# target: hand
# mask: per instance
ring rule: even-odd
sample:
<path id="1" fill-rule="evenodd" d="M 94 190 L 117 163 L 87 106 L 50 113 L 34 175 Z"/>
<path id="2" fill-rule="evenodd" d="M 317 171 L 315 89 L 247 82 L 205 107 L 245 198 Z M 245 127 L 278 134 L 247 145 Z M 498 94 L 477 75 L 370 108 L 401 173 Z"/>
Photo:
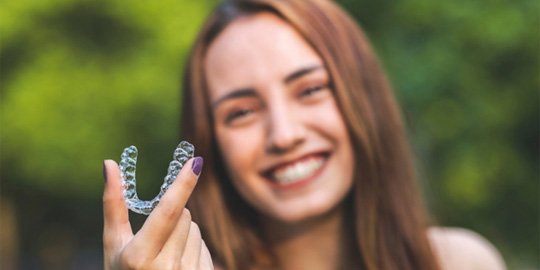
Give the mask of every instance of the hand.
<path id="1" fill-rule="evenodd" d="M 105 270 L 120 269 L 198 269 L 202 270 L 214 269 L 210 254 L 202 238 L 197 224 L 191 221 L 191 216 L 185 205 L 196 184 L 198 177 L 192 170 L 193 158 L 184 165 L 176 180 L 170 187 L 154 210 L 149 216 L 139 231 L 134 235 L 129 221 L 128 210 L 123 199 L 120 171 L 116 162 L 109 160 L 104 161 L 105 178 L 105 187 L 103 196 L 104 224 L 103 242 L 104 246 L 104 266 Z"/>

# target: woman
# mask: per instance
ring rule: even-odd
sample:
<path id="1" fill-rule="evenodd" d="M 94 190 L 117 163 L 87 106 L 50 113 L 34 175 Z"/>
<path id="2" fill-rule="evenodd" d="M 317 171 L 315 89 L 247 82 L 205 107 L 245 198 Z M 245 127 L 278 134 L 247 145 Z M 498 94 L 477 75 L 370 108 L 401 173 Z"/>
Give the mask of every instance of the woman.
<path id="1" fill-rule="evenodd" d="M 217 268 L 237 269 L 503 269 L 504 265 L 497 252 L 485 240 L 466 230 L 428 228 L 421 200 L 417 190 L 411 157 L 398 107 L 383 73 L 363 34 L 354 21 L 332 2 L 324 0 L 245 0 L 226 2 L 219 6 L 206 22 L 194 45 L 184 79 L 182 137 L 195 144 L 198 154 L 205 157 L 204 172 L 191 195 L 201 169 L 202 157 L 195 158 L 186 165 L 176 181 L 136 235 L 132 234 L 122 197 L 117 165 L 112 161 L 105 161 L 107 183 L 104 194 L 104 236 L 105 264 L 107 269 L 212 269 L 213 263 Z M 190 212 L 183 208 L 188 200 Z"/>

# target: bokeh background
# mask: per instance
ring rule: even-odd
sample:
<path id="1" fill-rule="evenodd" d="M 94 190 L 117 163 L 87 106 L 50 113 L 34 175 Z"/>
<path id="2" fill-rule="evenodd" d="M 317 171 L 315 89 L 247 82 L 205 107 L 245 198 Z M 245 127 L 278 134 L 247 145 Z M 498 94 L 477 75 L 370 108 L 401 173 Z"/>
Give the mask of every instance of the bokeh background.
<path id="1" fill-rule="evenodd" d="M 164 0 L 160 1 L 131 1 L 19 0 L 0 3 L 0 269 L 98 269 L 102 267 L 101 232 L 102 159 L 118 159 L 123 148 L 134 143 L 140 150 L 139 178 L 153 180 L 140 182 L 141 197 L 148 198 L 157 192 L 173 148 L 178 143 L 180 90 L 181 75 L 188 50 L 200 25 L 217 1 Z M 501 251 L 510 269 L 540 269 L 539 226 L 539 118 L 540 2 L 533 0 L 438 0 L 409 0 L 391 1 L 343 0 L 338 2 L 355 17 L 367 32 L 391 79 L 402 106 L 417 159 L 419 173 L 434 221 L 444 225 L 470 228 L 485 236 Z M 141 226 L 142 218 L 133 216 L 136 226 Z"/>

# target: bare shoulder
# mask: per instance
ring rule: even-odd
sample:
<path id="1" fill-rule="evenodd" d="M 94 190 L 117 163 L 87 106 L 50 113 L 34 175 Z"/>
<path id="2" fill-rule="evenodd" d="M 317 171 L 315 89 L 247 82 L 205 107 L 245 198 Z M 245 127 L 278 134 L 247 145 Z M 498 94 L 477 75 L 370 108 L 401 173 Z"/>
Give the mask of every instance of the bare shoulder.
<path id="1" fill-rule="evenodd" d="M 439 227 L 433 227 L 428 230 L 428 237 L 441 265 L 442 270 L 462 269 L 465 270 L 502 270 L 506 269 L 502 256 L 492 244 L 480 235 L 470 230 L 461 228 Z"/>

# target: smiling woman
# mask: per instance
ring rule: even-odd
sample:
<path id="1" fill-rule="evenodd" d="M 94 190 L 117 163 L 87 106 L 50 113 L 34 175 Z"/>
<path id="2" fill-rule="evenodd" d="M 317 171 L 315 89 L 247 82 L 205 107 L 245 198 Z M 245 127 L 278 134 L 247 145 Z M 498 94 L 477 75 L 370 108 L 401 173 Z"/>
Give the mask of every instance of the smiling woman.
<path id="1" fill-rule="evenodd" d="M 234 4 L 223 4 L 210 20 L 195 46 L 187 79 L 184 111 L 185 137 L 207 147 L 201 151 L 208 153 L 206 181 L 201 181 L 192 198 L 192 208 L 195 219 L 204 224 L 203 231 L 214 255 L 229 268 L 245 269 L 262 256 L 284 268 L 303 265 L 285 258 L 299 254 L 294 241 L 315 248 L 324 239 L 328 250 L 302 251 L 301 261 L 322 253 L 329 269 L 337 266 L 396 269 L 436 269 L 429 247 L 421 205 L 415 186 L 410 157 L 397 107 L 383 74 L 363 35 L 354 22 L 332 3 L 325 1 L 238 1 Z M 310 243 L 306 238 L 318 231 L 322 237 L 316 243 Z M 216 104 L 206 112 L 207 104 Z"/>
<path id="2" fill-rule="evenodd" d="M 398 107 L 390 87 L 364 35 L 354 21 L 332 2 L 324 0 L 304 1 L 239 0 L 223 2 L 207 21 L 194 45 L 185 75 L 182 120 L 182 137 L 193 143 L 205 160 L 205 167 L 194 191 L 189 197 L 200 171 L 201 159 L 191 175 L 185 168 L 142 229 L 133 237 L 130 231 L 122 241 L 113 238 L 115 225 L 106 218 L 127 220 L 124 206 L 106 207 L 105 223 L 106 263 L 111 266 L 141 268 L 164 267 L 207 270 L 211 263 L 229 269 L 451 269 L 501 269 L 503 264 L 488 243 L 461 231 L 429 229 L 413 171 L 412 159 Z M 109 184 L 105 192 L 105 203 L 118 200 L 118 184 Z M 461 256 L 459 251 L 468 246 L 482 255 L 476 258 Z M 113 163 L 107 165 L 109 177 L 117 177 Z M 183 208 L 189 196 L 188 211 Z"/>
<path id="3" fill-rule="evenodd" d="M 348 133 L 330 88 L 328 73 L 321 58 L 301 37 L 297 32 L 276 16 L 268 12 L 236 20 L 219 35 L 208 49 L 204 65 L 207 78 L 210 103 L 215 104 L 212 113 L 217 143 L 233 185 L 250 204 L 266 215 L 262 216 L 289 222 L 298 222 L 328 211 L 336 206 L 351 188 L 354 157 Z M 231 59 L 235 60 L 234 68 L 230 68 Z"/>

